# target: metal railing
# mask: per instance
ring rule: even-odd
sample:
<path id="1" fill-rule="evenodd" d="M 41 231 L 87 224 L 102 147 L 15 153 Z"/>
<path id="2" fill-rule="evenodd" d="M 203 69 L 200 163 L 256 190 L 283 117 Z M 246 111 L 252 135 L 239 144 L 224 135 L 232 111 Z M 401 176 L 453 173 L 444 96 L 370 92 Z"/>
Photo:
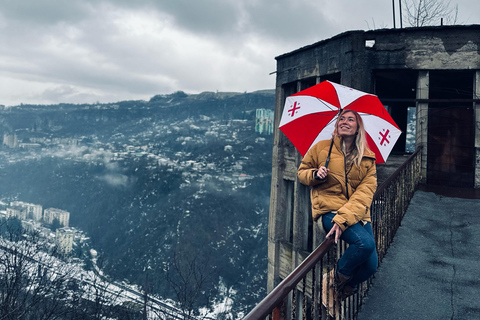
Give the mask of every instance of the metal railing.
<path id="1" fill-rule="evenodd" d="M 347 248 L 347 244 L 341 241 L 335 246 L 333 239 L 326 239 L 291 273 L 260 302 L 243 320 L 259 320 L 267 318 L 275 320 L 286 319 L 355 319 L 365 296 L 371 284 L 370 280 L 360 285 L 358 292 L 336 305 L 334 300 L 330 313 L 324 305 L 332 304 L 330 295 L 326 294 L 330 277 L 326 271 L 335 267 L 337 260 Z M 372 224 L 380 264 L 399 226 L 421 178 L 421 149 L 417 149 L 384 183 L 378 187 L 373 199 L 371 208 Z M 321 283 L 324 276 L 327 284 Z M 319 273 L 322 277 L 316 278 Z"/>
<path id="2" fill-rule="evenodd" d="M 421 148 L 418 148 L 387 180 L 378 187 L 373 199 L 371 209 L 372 225 L 377 247 L 377 251 L 380 263 L 383 258 L 397 230 L 400 225 L 408 206 L 417 188 L 421 178 Z"/>

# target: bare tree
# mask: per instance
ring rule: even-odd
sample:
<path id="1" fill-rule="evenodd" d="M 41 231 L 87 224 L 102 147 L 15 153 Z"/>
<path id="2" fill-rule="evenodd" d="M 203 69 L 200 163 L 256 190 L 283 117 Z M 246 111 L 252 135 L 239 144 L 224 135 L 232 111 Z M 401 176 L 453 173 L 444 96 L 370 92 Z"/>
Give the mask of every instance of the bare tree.
<path id="1" fill-rule="evenodd" d="M 91 275 L 87 280 L 79 276 L 77 267 L 72 264 L 65 263 L 56 257 L 56 246 L 51 243 L 36 230 L 27 231 L 22 228 L 21 222 L 15 218 L 0 221 L 0 320 L 43 320 L 109 319 L 136 320 L 140 319 L 140 312 L 124 302 L 130 300 L 122 298 L 123 290 L 101 279 L 96 275 Z"/>
<path id="2" fill-rule="evenodd" d="M 68 284 L 73 272 L 68 265 L 59 266 L 55 258 L 45 253 L 48 249 L 47 244 L 42 239 L 38 232 L 22 232 L 21 223 L 14 219 L 8 219 L 2 226 L 2 237 L 0 237 L 0 320 L 15 319 L 30 319 L 34 317 L 41 320 L 53 319 L 65 314 L 66 310 L 62 302 L 68 295 Z"/>
<path id="3" fill-rule="evenodd" d="M 168 268 L 167 279 L 171 289 L 175 292 L 176 299 L 179 304 L 184 319 L 192 319 L 196 315 L 196 311 L 201 307 L 208 306 L 211 302 L 210 290 L 213 285 L 212 281 L 216 271 L 210 264 L 210 260 L 208 256 L 200 256 L 199 253 L 188 246 L 184 246 L 181 251 L 177 248 L 174 253 Z"/>
<path id="4" fill-rule="evenodd" d="M 402 0 L 403 4 L 403 16 L 410 27 L 418 27 L 445 24 L 453 24 L 457 23 L 458 11 L 458 5 L 452 6 L 450 0 Z"/>

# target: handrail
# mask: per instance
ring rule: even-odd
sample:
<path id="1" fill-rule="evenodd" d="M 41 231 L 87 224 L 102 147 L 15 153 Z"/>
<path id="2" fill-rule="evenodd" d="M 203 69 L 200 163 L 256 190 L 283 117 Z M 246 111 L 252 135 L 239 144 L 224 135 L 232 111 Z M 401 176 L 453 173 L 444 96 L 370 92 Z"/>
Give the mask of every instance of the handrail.
<path id="1" fill-rule="evenodd" d="M 420 151 L 421 153 L 422 147 L 418 147 L 414 153 L 398 168 L 379 186 L 378 187 L 373 197 L 374 201 L 391 183 L 409 164 L 411 160 L 415 158 Z"/>
<path id="2" fill-rule="evenodd" d="M 306 275 L 323 257 L 334 244 L 334 237 L 330 237 L 325 240 L 298 266 L 277 286 L 253 309 L 242 320 L 256 320 L 263 319 L 269 315 L 275 307 L 279 305 L 281 301 L 285 298 Z"/>

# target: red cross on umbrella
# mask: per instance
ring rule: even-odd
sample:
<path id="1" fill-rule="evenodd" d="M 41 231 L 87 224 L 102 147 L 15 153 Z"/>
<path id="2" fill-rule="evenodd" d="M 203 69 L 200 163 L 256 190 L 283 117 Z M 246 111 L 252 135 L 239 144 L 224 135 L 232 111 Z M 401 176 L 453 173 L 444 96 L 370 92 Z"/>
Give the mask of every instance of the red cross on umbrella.
<path id="1" fill-rule="evenodd" d="M 313 145 L 322 140 L 331 139 L 337 116 L 342 109 L 348 109 L 357 111 L 363 120 L 370 150 L 375 151 L 377 163 L 384 163 L 401 134 L 401 130 L 395 123 L 377 96 L 360 91 L 329 81 L 325 81 L 288 97 L 286 100 L 279 128 L 289 139 L 303 156 Z"/>

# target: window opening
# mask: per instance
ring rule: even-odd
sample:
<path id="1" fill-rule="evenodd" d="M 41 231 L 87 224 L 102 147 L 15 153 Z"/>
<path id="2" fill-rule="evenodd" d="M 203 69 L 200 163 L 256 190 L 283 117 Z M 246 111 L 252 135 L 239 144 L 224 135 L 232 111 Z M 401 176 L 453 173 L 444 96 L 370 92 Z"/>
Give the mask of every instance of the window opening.
<path id="1" fill-rule="evenodd" d="M 427 172 L 427 183 L 431 185 L 472 188 L 474 184 L 475 170 L 475 150 L 474 146 L 475 134 L 475 125 L 473 103 L 467 101 L 462 103 L 461 99 L 471 99 L 473 95 L 474 76 L 473 71 L 441 70 L 443 71 L 430 71 L 429 82 L 429 97 L 432 101 L 429 105 L 428 113 Z"/>
<path id="2" fill-rule="evenodd" d="M 403 154 L 410 151 L 411 145 L 411 138 L 408 142 L 407 148 L 407 131 L 410 124 L 409 109 L 414 105 L 416 97 L 416 86 L 418 75 L 418 71 L 414 70 L 376 70 L 374 74 L 374 92 L 385 106 L 395 122 L 403 132 L 392 150 L 392 154 Z"/>
<path id="3" fill-rule="evenodd" d="M 407 107 L 407 118 L 406 133 L 405 152 L 407 153 L 411 153 L 415 152 L 416 144 L 416 107 Z"/>

